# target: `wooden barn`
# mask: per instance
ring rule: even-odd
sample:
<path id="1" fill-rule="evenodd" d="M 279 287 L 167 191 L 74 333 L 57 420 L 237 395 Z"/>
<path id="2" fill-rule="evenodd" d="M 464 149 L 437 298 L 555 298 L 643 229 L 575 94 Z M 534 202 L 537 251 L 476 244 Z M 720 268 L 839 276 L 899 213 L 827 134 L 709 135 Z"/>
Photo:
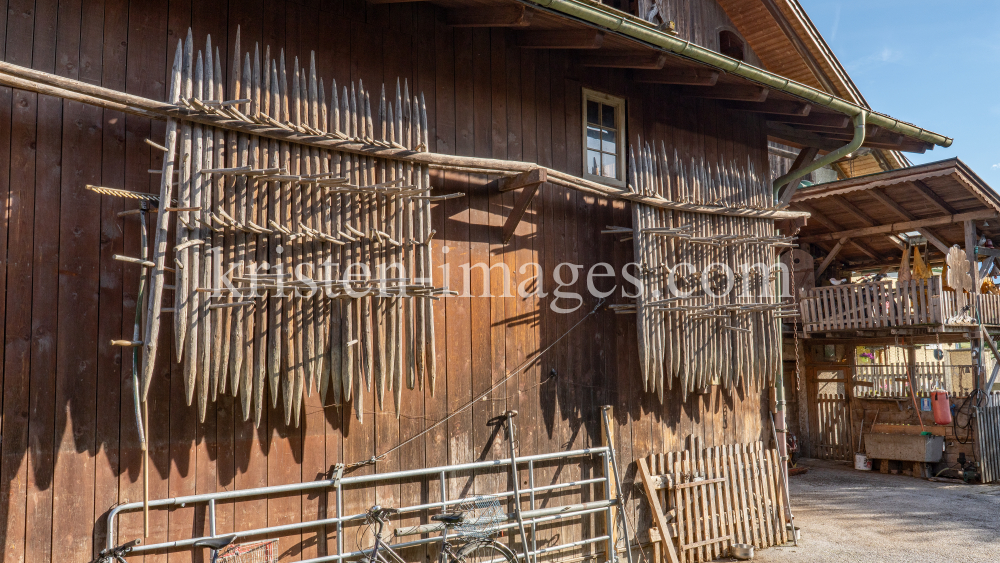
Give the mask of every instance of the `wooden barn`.
<path id="1" fill-rule="evenodd" d="M 704 291 L 712 265 L 772 264 L 809 213 L 786 206 L 801 183 L 906 169 L 905 153 L 950 146 L 950 139 L 870 109 L 796 0 L 433 0 L 247 1 L 3 0 L 0 31 L 0 193 L 6 193 L 0 276 L 3 386 L 0 455 L 0 529 L 4 561 L 93 560 L 103 549 L 141 539 L 128 560 L 210 560 L 196 538 L 242 534 L 241 541 L 275 539 L 281 561 L 342 561 L 367 546 L 357 516 L 374 504 L 411 508 L 397 523 L 415 527 L 467 495 L 502 493 L 521 530 L 509 540 L 519 557 L 580 561 L 632 554 L 621 537 L 674 550 L 674 531 L 641 499 L 639 458 L 683 450 L 757 456 L 783 428 L 782 325 L 796 308 L 780 301 L 769 273 L 745 272 L 741 295 Z M 786 541 L 781 493 L 762 485 L 759 527 L 676 539 L 682 560 L 710 560 L 736 538 L 762 546 Z M 430 536 L 417 530 L 406 559 L 436 557 Z M 667 297 L 682 263 L 682 298 Z"/>

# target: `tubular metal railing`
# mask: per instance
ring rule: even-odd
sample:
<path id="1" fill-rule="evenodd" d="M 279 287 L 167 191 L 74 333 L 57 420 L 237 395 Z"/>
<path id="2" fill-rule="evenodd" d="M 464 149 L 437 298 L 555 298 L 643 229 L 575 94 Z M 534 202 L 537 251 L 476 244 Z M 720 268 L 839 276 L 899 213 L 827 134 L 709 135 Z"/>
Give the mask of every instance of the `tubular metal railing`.
<path id="1" fill-rule="evenodd" d="M 419 477 L 436 476 L 440 483 L 440 501 L 407 506 L 396 506 L 403 514 L 432 509 L 443 509 L 477 496 L 448 499 L 447 489 L 448 475 L 476 470 L 512 469 L 511 458 L 484 461 L 378 474 L 343 477 L 293 484 L 176 497 L 149 501 L 149 509 L 161 509 L 206 503 L 209 535 L 136 546 L 131 553 L 172 550 L 194 546 L 196 542 L 216 536 L 216 502 L 290 494 L 321 489 L 331 490 L 335 495 L 336 517 L 326 518 L 255 529 L 233 531 L 241 540 L 249 537 L 271 535 L 324 526 L 336 526 L 336 553 L 299 562 L 314 563 L 349 560 L 367 554 L 368 549 L 344 552 L 343 532 L 344 524 L 366 520 L 367 513 L 344 515 L 345 488 L 356 486 L 373 486 L 382 482 Z M 612 534 L 608 533 L 591 538 L 538 548 L 535 539 L 540 525 L 562 519 L 600 513 L 604 513 L 605 533 L 615 525 L 613 508 L 620 503 L 611 493 L 613 484 L 609 475 L 539 486 L 535 486 L 535 471 L 539 463 L 580 458 L 600 457 L 600 468 L 608 468 L 610 452 L 609 447 L 597 447 L 569 451 L 518 457 L 514 459 L 518 472 L 527 470 L 529 487 L 488 494 L 510 500 L 519 509 L 523 494 L 528 496 L 528 510 L 520 511 L 520 522 L 515 521 L 515 513 L 508 514 L 508 523 L 498 526 L 502 530 L 518 529 L 522 524 L 530 530 L 530 538 L 521 538 L 531 547 L 517 552 L 518 559 L 534 559 L 548 553 L 605 542 L 608 555 L 615 553 Z M 539 493 L 589 486 L 603 484 L 603 500 L 538 509 L 535 496 Z M 107 516 L 107 545 L 109 549 L 115 546 L 115 525 L 118 514 L 143 510 L 143 502 L 134 502 L 114 507 Z M 395 536 L 435 533 L 444 528 L 438 524 L 397 528 Z M 440 538 L 435 536 L 394 544 L 392 549 L 397 549 L 439 542 Z M 515 482 L 520 475 L 512 475 Z"/>

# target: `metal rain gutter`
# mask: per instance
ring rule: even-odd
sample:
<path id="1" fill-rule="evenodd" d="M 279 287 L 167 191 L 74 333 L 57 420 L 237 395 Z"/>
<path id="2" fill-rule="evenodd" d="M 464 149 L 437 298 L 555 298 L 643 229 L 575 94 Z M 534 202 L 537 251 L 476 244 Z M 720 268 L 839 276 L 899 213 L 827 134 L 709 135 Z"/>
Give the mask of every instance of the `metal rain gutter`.
<path id="1" fill-rule="evenodd" d="M 523 3 L 538 6 L 561 13 L 627 36 L 665 51 L 709 65 L 734 75 L 756 82 L 769 88 L 791 94 L 809 102 L 852 117 L 869 110 L 861 106 L 746 63 L 678 38 L 651 27 L 633 16 L 612 10 L 594 2 L 583 0 L 519 0 Z M 871 111 L 867 117 L 867 122 L 900 134 L 942 147 L 950 147 L 953 139 Z"/>
<path id="2" fill-rule="evenodd" d="M 798 169 L 792 171 L 774 180 L 773 185 L 774 199 L 778 208 L 786 207 L 790 202 L 794 192 L 790 190 L 779 200 L 778 193 L 781 187 L 793 182 L 817 169 L 832 163 L 848 155 L 859 148 L 864 142 L 866 135 L 866 112 L 862 111 L 853 117 L 854 127 L 854 137 L 847 145 L 828 153 L 824 156 Z"/>

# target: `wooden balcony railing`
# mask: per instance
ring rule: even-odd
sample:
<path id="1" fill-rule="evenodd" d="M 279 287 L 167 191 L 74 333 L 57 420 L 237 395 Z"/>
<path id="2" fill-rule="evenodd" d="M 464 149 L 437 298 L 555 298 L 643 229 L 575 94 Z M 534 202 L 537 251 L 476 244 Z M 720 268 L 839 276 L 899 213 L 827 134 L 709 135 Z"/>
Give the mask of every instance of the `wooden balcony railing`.
<path id="1" fill-rule="evenodd" d="M 900 398 L 910 397 L 907 368 L 905 364 L 866 364 L 854 366 L 853 394 L 857 397 L 877 397 Z M 969 374 L 973 366 L 969 365 L 953 365 L 942 362 L 916 362 L 914 375 L 917 397 L 926 397 L 935 389 L 945 390 L 952 394 L 960 390 L 958 383 L 965 374 Z"/>
<path id="2" fill-rule="evenodd" d="M 955 291 L 943 289 L 940 277 L 905 281 L 887 280 L 878 282 L 822 287 L 801 291 L 800 308 L 804 332 L 819 332 L 921 325 L 962 325 L 975 324 L 977 313 L 982 323 L 988 325 L 1000 325 L 1000 295 L 975 295 L 964 314 L 958 309 Z"/>

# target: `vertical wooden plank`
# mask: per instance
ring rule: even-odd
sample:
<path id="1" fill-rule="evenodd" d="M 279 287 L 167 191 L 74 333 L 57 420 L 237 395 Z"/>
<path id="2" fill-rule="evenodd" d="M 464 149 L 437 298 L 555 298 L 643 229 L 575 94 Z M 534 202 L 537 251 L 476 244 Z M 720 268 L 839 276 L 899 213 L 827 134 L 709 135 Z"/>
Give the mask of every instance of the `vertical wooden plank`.
<path id="1" fill-rule="evenodd" d="M 131 397 L 130 371 L 123 371 L 124 355 L 131 356 L 131 350 L 126 355 L 121 348 L 110 346 L 110 341 L 123 336 L 123 267 L 111 256 L 123 253 L 123 233 L 116 214 L 124 208 L 124 201 L 117 198 L 101 198 L 100 225 L 99 318 L 96 403 L 96 435 L 94 533 L 91 557 L 96 557 L 105 544 L 107 530 L 102 515 L 119 500 L 118 474 L 119 470 L 121 433 L 118 419 L 122 413 L 133 416 L 122 420 L 134 424 L 134 403 Z M 127 0 L 110 0 L 104 5 L 103 37 L 98 37 L 103 44 L 101 79 L 102 86 L 119 90 L 125 90 L 126 51 L 128 19 Z M 102 124 L 101 184 L 113 186 L 125 185 L 126 153 L 126 119 L 122 112 L 103 111 Z M 138 223 L 134 217 L 130 222 Z"/>
<path id="2" fill-rule="evenodd" d="M 63 101 L 57 98 L 39 96 L 37 111 L 37 147 L 34 195 L 34 212 L 31 290 L 20 297 L 31 300 L 31 338 L 28 416 L 28 468 L 25 545 L 25 560 L 45 560 L 52 556 L 53 502 L 55 495 L 53 483 L 57 443 L 62 444 L 66 431 L 67 419 L 56 421 L 57 402 L 62 409 L 71 395 L 64 394 L 57 398 L 62 362 L 59 356 L 58 306 L 62 296 L 59 292 L 59 231 L 53 226 L 60 225 L 60 197 L 61 193 Z M 35 7 L 35 34 L 31 65 L 34 69 L 66 75 L 70 43 L 78 46 L 80 36 L 79 21 L 71 16 L 72 6 L 65 6 L 62 13 L 57 5 Z M 70 20 L 60 27 L 60 16 Z M 65 38 L 57 39 L 59 31 L 69 35 Z M 60 60 L 60 55 L 67 55 L 67 60 Z"/>
<path id="3" fill-rule="evenodd" d="M 10 120 L 0 120 L 0 127 L 9 128 L 10 142 L 3 156 L 9 155 L 9 176 L 2 174 L 3 192 L 7 196 L 5 210 L 7 219 L 5 319 L 4 338 L 3 423 L 2 457 L 0 464 L 0 518 L 3 522 L 2 535 L 5 561 L 24 561 L 26 548 L 26 496 L 29 485 L 28 466 L 29 430 L 29 387 L 31 379 L 31 306 L 32 274 L 37 135 L 36 114 L 38 107 L 37 95 L 17 90 L 2 89 L 6 103 L 0 106 Z M 36 13 L 32 2 L 15 2 L 9 4 L 10 32 L 6 39 L 6 61 L 24 66 L 32 65 L 32 34 Z"/>

